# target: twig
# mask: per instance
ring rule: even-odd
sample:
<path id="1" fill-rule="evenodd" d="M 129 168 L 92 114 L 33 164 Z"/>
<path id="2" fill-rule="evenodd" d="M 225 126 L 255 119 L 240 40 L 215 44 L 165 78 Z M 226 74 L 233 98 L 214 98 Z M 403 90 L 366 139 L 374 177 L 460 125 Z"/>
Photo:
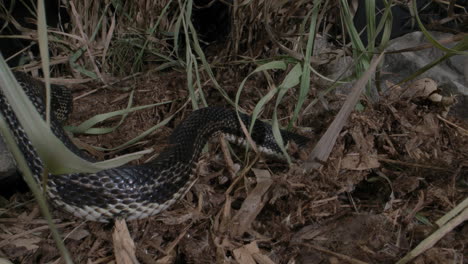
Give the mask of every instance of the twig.
<path id="1" fill-rule="evenodd" d="M 463 133 L 467 135 L 468 135 L 468 130 L 464 128 L 463 128 L 456 124 L 446 119 L 445 119 L 438 114 L 437 117 L 437 118 L 446 123 L 458 129 Z"/>

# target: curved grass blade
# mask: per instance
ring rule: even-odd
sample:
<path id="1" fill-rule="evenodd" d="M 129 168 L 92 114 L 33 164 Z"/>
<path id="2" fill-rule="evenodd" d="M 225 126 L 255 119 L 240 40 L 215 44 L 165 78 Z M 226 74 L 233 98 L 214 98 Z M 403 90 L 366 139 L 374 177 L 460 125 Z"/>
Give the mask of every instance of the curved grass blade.
<path id="1" fill-rule="evenodd" d="M 288 154 L 281 135 L 278 119 L 277 110 L 284 96 L 289 89 L 299 84 L 301 79 L 303 78 L 302 74 L 303 72 L 301 68 L 301 64 L 297 63 L 291 70 L 286 77 L 282 84 L 279 86 L 277 99 L 272 119 L 272 129 L 274 137 L 284 156 L 289 164 L 291 164 L 291 159 Z"/>
<path id="2" fill-rule="evenodd" d="M 198 35 L 197 37 L 196 31 L 191 21 L 188 24 L 189 27 L 191 32 L 193 44 L 193 48 L 195 52 L 198 56 L 202 62 L 203 68 L 208 74 L 214 86 L 220 93 L 225 99 L 228 103 L 234 106 L 235 104 L 225 91 L 217 81 L 211 68 L 204 54 L 204 53 L 199 44 Z"/>
<path id="3" fill-rule="evenodd" d="M 97 150 L 102 151 L 115 151 L 124 148 L 133 144 L 139 141 L 157 129 L 165 125 L 174 118 L 175 114 L 173 114 L 162 121 L 156 125 L 148 129 L 136 137 L 130 140 L 125 143 L 113 148 L 112 148 L 93 147 Z"/>
<path id="4" fill-rule="evenodd" d="M 420 69 L 414 73 L 400 81 L 397 85 L 401 85 L 401 84 L 411 80 L 422 74 L 442 62 L 451 57 L 459 54 L 455 52 L 448 52 L 448 53 L 424 66 L 424 67 Z M 464 50 L 468 50 L 468 35 L 467 35 L 456 45 L 455 45 L 453 49 L 456 50 L 462 51 Z"/>
<path id="5" fill-rule="evenodd" d="M 234 105 L 236 109 L 237 112 L 239 112 L 239 104 L 240 96 L 244 88 L 246 82 L 253 74 L 264 71 L 271 70 L 285 70 L 287 66 L 285 62 L 281 61 L 273 61 L 264 64 L 258 67 L 245 78 L 244 79 L 241 83 L 236 94 L 236 99 L 235 97 Z M 255 122 L 255 119 L 252 119 L 252 122 Z"/>
<path id="6" fill-rule="evenodd" d="M 101 170 L 123 165 L 131 160 L 128 156 L 121 159 L 117 159 L 93 163 L 87 161 L 81 158 L 69 150 L 52 132 L 49 127 L 40 115 L 21 87 L 16 80 L 0 53 L 0 88 L 8 101 L 9 101 L 22 126 L 42 160 L 45 164 L 51 173 L 56 174 L 83 172 L 96 172 Z M 49 150 L 54 148 L 54 152 Z"/>
<path id="7" fill-rule="evenodd" d="M 129 108 L 111 112 L 97 115 L 85 121 L 78 126 L 74 127 L 70 126 L 66 126 L 66 130 L 73 133 L 96 134 L 102 134 L 109 133 L 116 129 L 123 122 L 126 115 L 132 112 L 153 107 L 166 104 L 173 101 L 164 102 L 147 105 Z M 122 118 L 116 126 L 107 128 L 93 128 L 93 126 L 97 124 L 115 116 L 122 116 Z"/>
<path id="8" fill-rule="evenodd" d="M 240 96 L 244 88 L 246 82 L 253 74 L 258 73 L 263 71 L 272 70 L 276 69 L 285 70 L 287 66 L 283 61 L 273 61 L 262 65 L 258 67 L 246 77 L 244 79 L 241 83 L 236 94 L 236 97 L 234 103 L 235 108 L 239 121 L 241 121 L 240 114 L 239 116 L 240 109 L 239 104 Z M 257 111 L 253 117 L 252 117 L 250 126 L 249 133 L 251 133 L 251 130 L 254 125 L 256 121 L 256 117 L 258 116 L 260 109 L 257 109 Z M 246 135 L 248 140 L 247 141 L 246 152 L 248 151 L 251 144 L 251 143 L 249 139 L 249 135 Z M 244 124 L 241 123 L 241 125 L 244 129 Z M 247 130 L 244 131 L 247 133 Z"/>
<path id="9" fill-rule="evenodd" d="M 431 43 L 437 48 L 450 54 L 457 55 L 468 55 L 468 53 L 463 50 L 453 48 L 448 48 L 444 46 L 440 43 L 429 33 L 420 19 L 417 8 L 417 1 L 412 1 L 412 8 L 414 15 L 415 16 L 419 27 L 423 33 L 430 43 Z M 461 41 L 467 41 L 468 35 Z"/>

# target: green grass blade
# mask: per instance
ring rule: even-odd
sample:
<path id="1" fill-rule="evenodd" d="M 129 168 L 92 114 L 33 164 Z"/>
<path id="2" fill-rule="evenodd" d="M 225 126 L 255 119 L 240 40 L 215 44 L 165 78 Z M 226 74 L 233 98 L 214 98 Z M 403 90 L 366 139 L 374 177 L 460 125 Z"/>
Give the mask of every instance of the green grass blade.
<path id="1" fill-rule="evenodd" d="M 139 141 L 159 128 L 166 125 L 167 123 L 173 119 L 175 114 L 173 114 L 162 121 L 156 125 L 148 129 L 136 137 L 130 140 L 125 143 L 113 148 L 109 148 L 95 147 L 94 148 L 100 151 L 116 151 L 131 145 Z"/>
<path id="2" fill-rule="evenodd" d="M 412 9 L 417 21 L 419 27 L 425 36 L 431 44 L 432 44 L 437 48 L 448 53 L 450 53 L 456 55 L 468 55 L 468 52 L 465 52 L 466 49 L 458 49 L 458 50 L 454 48 L 453 49 L 445 47 L 440 43 L 429 33 L 420 19 L 418 12 L 416 2 L 418 1 L 412 1 Z M 468 38 L 466 37 L 466 35 L 464 39 Z"/>
<path id="3" fill-rule="evenodd" d="M 74 127 L 70 126 L 66 126 L 66 130 L 73 133 L 96 134 L 103 134 L 111 132 L 117 128 L 123 121 L 126 115 L 132 112 L 153 107 L 170 103 L 172 101 L 163 102 L 147 105 L 129 108 L 124 109 L 107 113 L 97 115 L 85 121 L 78 126 Z M 122 118 L 116 126 L 108 128 L 100 128 L 97 130 L 92 128 L 97 124 L 115 116 L 122 116 Z M 99 130 L 102 133 L 98 133 Z"/>
<path id="4" fill-rule="evenodd" d="M 122 165 L 128 162 L 128 157 L 107 161 L 92 163 L 85 160 L 76 155 L 72 152 L 51 132 L 50 128 L 42 118 L 23 90 L 6 64 L 2 56 L 0 54 L 0 87 L 6 98 L 10 103 L 22 126 L 42 160 L 46 165 L 50 172 L 54 174 L 58 174 L 78 172 L 96 172 L 105 169 Z M 49 150 L 54 148 L 54 152 Z"/>
<path id="5" fill-rule="evenodd" d="M 303 78 L 303 71 L 300 63 L 297 63 L 288 74 L 282 84 L 279 86 L 277 99 L 272 119 L 272 129 L 274 137 L 284 156 L 289 164 L 291 164 L 291 160 L 284 145 L 284 142 L 282 138 L 279 126 L 277 110 L 283 98 L 287 91 L 293 87 L 298 85 Z"/>
<path id="6" fill-rule="evenodd" d="M 45 10 L 44 1 L 40 0 L 38 3 L 38 7 L 37 11 L 38 19 L 37 23 L 38 31 L 39 50 L 40 50 L 42 68 L 44 76 L 44 80 L 46 89 L 46 122 L 49 127 L 50 125 L 50 111 L 51 113 L 50 104 L 51 100 L 50 89 L 50 63 L 48 45 L 47 25 L 46 24 Z"/>
<path id="7" fill-rule="evenodd" d="M 383 28 L 383 30 L 382 37 L 379 46 L 380 50 L 384 50 L 387 46 L 391 36 L 392 24 L 393 18 L 391 10 L 391 4 L 387 1 L 384 0 L 385 8 L 384 12 L 378 25 L 376 30 L 377 34 L 381 32 Z"/>
<path id="8" fill-rule="evenodd" d="M 241 83 L 236 94 L 236 98 L 235 99 L 234 104 L 236 108 L 236 111 L 239 111 L 239 101 L 246 82 L 253 74 L 264 71 L 277 69 L 284 70 L 285 70 L 287 65 L 282 61 L 273 61 L 264 64 L 258 67 L 245 78 L 244 79 Z"/>
<path id="9" fill-rule="evenodd" d="M 195 52 L 201 61 L 203 66 L 203 68 L 207 73 L 211 80 L 214 86 L 220 93 L 229 104 L 234 105 L 236 105 L 235 104 L 232 100 L 217 81 L 204 53 L 199 44 L 198 35 L 197 37 L 196 31 L 191 21 L 187 23 L 190 30 L 192 38 L 193 48 Z"/>
<path id="10" fill-rule="evenodd" d="M 349 6 L 347 0 L 340 0 L 340 7 L 341 16 L 343 20 L 347 30 L 350 37 L 353 48 L 353 57 L 357 63 L 356 64 L 356 72 L 357 76 L 361 76 L 365 70 L 369 67 L 370 59 L 370 54 L 367 52 L 365 47 L 361 40 L 358 32 L 354 25 L 353 20 Z"/>
<path id="11" fill-rule="evenodd" d="M 240 97 L 244 88 L 246 82 L 253 74 L 258 73 L 263 71 L 279 69 L 281 70 L 285 70 L 287 66 L 283 61 L 272 61 L 259 66 L 245 78 L 244 79 L 241 83 L 236 94 L 234 104 L 238 118 L 240 119 L 239 113 L 240 109 L 239 104 Z M 254 115 L 252 118 L 249 131 L 251 132 L 252 129 L 255 123 L 257 117 L 261 109 L 258 108 L 254 110 Z M 249 143 L 247 143 L 246 152 L 249 150 Z M 264 101 L 266 100 L 268 99 L 264 99 Z M 276 92 L 271 92 L 274 93 Z"/>
<path id="12" fill-rule="evenodd" d="M 310 59 L 312 55 L 315 40 L 316 30 L 319 12 L 321 4 L 321 0 L 314 0 L 314 6 L 313 11 L 310 20 L 310 24 L 305 56 L 304 57 L 304 67 L 302 67 L 302 74 L 298 100 L 295 107 L 293 115 L 287 128 L 291 128 L 293 123 L 297 120 L 300 111 L 307 97 L 308 93 L 310 89 L 310 68 L 307 66 L 310 65 Z"/>
<path id="13" fill-rule="evenodd" d="M 404 79 L 397 84 L 397 85 L 401 85 L 401 84 L 414 79 L 418 76 L 429 70 L 440 63 L 453 56 L 458 55 L 454 52 L 450 52 L 431 62 Z M 468 48 L 468 36 L 467 36 L 453 48 L 456 50 L 458 49 L 461 50 L 467 50 Z"/>
<path id="14" fill-rule="evenodd" d="M 149 29 L 148 35 L 145 40 L 144 44 L 141 47 L 140 51 L 137 56 L 133 64 L 133 68 L 135 69 L 136 65 L 141 64 L 143 63 L 142 59 L 145 51 L 150 41 L 150 37 L 153 36 L 154 33 L 159 26 L 160 23 L 162 19 L 171 5 L 173 1 L 174 0 L 169 0 L 159 15 L 159 16 L 154 26 Z"/>
<path id="15" fill-rule="evenodd" d="M 365 3 L 366 16 L 367 26 L 367 35 L 368 41 L 367 50 L 372 53 L 375 47 L 375 43 L 377 35 L 376 28 L 376 23 L 375 19 L 376 17 L 375 8 L 376 10 L 375 0 L 366 0 Z"/>
<path id="16" fill-rule="evenodd" d="M 17 145 L 16 145 L 14 137 L 11 133 L 8 126 L 3 117 L 0 113 L 0 131 L 4 138 L 9 150 L 12 154 L 16 161 L 17 166 L 22 173 L 23 177 L 34 195 L 37 201 L 42 214 L 46 220 L 51 231 L 54 240 L 61 254 L 64 261 L 68 264 L 72 264 L 73 262 L 69 252 L 65 246 L 63 242 L 62 238 L 53 220 L 46 202 L 45 196 L 36 182 L 30 169 L 27 164 L 25 158 Z"/>

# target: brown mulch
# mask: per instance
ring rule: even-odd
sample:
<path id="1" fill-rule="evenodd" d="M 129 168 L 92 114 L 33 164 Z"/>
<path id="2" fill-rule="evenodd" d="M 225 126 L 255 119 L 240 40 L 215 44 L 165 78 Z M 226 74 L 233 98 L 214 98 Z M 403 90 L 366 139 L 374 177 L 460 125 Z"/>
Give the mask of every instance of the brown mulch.
<path id="1" fill-rule="evenodd" d="M 200 179 L 183 199 L 164 213 L 147 219 L 127 222 L 129 236 L 120 222 L 116 225 L 84 222 L 57 209 L 53 210 L 56 222 L 76 263 L 111 263 L 121 252 L 116 253 L 121 236 L 127 237 L 125 248 L 133 248 L 135 258 L 143 263 L 394 263 L 436 229 L 435 221 L 467 197 L 468 175 L 468 125 L 446 114 L 446 107 L 418 96 L 401 97 L 396 89 L 374 106 L 363 99 L 365 110 L 353 113 L 335 145 L 331 156 L 321 169 L 310 173 L 303 173 L 300 160 L 290 168 L 283 163 L 262 158 L 256 161 L 252 153 L 249 159 L 242 157 L 243 151 L 236 151 L 230 167 L 217 139 L 200 161 L 199 170 Z M 106 147 L 115 147 L 138 135 L 173 113 L 186 102 L 185 81 L 183 74 L 171 74 L 146 76 L 117 85 L 111 89 L 103 89 L 75 101 L 74 114 L 70 122 L 75 125 L 97 114 L 126 108 L 129 93 L 126 89 L 135 87 L 134 106 L 164 101 L 173 103 L 130 114 L 124 123 L 114 133 L 97 136 L 79 136 L 78 140 L 85 144 Z M 62 263 L 47 225 L 41 216 L 31 194 L 17 194 L 10 198 L 0 219 L 0 255 L 18 263 Z M 416 259 L 414 263 L 463 263 L 468 241 L 468 229 L 465 224 L 457 227 L 429 250 Z M 314 143 L 327 127 L 339 107 L 342 98 L 331 97 L 328 112 L 317 107 L 314 113 L 302 116 L 300 126 L 314 128 Z M 156 154 L 172 130 L 190 111 L 186 106 L 168 126 L 155 131 L 140 144 L 112 156 L 146 148 L 154 148 Z M 241 105 L 251 110 L 260 93 L 248 88 Z M 281 109 L 282 116 L 289 116 L 290 108 L 288 102 L 295 102 L 292 93 Z M 75 96 L 85 93 L 94 87 L 77 85 L 73 87 Z M 219 102 L 208 86 L 206 92 L 209 104 Z M 251 87 L 266 86 L 260 79 L 246 83 Z M 114 126 L 118 120 L 104 122 L 103 126 Z M 272 110 L 267 108 L 262 116 L 267 119 Z M 142 158 L 140 163 L 155 154 Z"/>

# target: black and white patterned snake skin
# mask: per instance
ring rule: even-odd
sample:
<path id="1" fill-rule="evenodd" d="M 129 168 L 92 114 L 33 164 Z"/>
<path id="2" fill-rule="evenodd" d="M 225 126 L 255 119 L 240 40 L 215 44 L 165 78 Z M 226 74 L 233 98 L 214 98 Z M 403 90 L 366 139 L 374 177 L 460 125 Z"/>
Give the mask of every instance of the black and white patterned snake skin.
<path id="1" fill-rule="evenodd" d="M 152 161 L 141 165 L 127 165 L 94 173 L 83 173 L 56 175 L 49 174 L 46 189 L 49 200 L 58 207 L 63 209 L 78 217 L 93 221 L 108 222 L 116 218 L 123 218 L 129 220 L 145 218 L 163 211 L 173 204 L 187 192 L 196 180 L 195 172 L 199 157 L 204 146 L 213 135 L 223 133 L 229 141 L 239 144 L 246 143 L 235 111 L 217 107 L 208 107 L 195 111 L 175 128 L 169 139 L 168 144 L 158 157 Z M 37 182 L 42 186 L 41 181 L 43 170 L 43 164 L 3 94 L 0 89 L 0 112 L 7 122 Z M 52 90 L 52 131 L 67 147 L 80 156 L 91 160 L 72 143 L 63 130 L 60 122 L 71 110 L 71 94 L 66 88 L 59 86 L 54 86 Z M 252 138 L 262 152 L 281 155 L 281 151 L 274 139 L 270 125 L 257 120 L 253 129 Z M 17 79 L 41 115 L 44 116 L 45 109 L 42 90 L 44 85 L 23 73 L 14 73 Z M 285 144 L 292 141 L 303 147 L 310 139 L 287 131 L 281 131 Z M 243 113 L 239 116 L 245 124 L 250 124 L 251 118 Z"/>

